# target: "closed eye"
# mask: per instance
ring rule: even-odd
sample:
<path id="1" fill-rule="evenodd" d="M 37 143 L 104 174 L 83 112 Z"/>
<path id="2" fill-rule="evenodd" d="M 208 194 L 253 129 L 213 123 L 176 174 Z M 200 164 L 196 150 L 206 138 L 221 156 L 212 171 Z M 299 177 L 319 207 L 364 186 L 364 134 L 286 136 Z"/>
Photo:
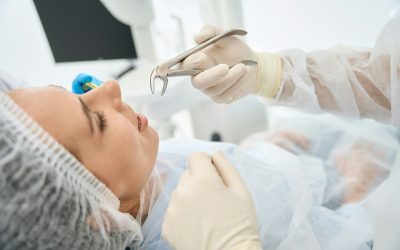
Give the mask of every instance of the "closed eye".
<path id="1" fill-rule="evenodd" d="M 101 132 L 103 132 L 107 126 L 107 122 L 106 118 L 104 114 L 104 112 L 100 111 L 95 111 L 94 113 L 97 115 L 99 123 L 98 121 L 98 123 L 100 131 Z"/>

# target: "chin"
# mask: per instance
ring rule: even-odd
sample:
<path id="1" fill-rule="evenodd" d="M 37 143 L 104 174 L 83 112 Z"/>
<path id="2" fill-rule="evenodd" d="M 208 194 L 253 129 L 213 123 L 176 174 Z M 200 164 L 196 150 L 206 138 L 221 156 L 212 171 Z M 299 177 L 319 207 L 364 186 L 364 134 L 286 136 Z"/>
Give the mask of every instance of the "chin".
<path id="1" fill-rule="evenodd" d="M 157 132 L 151 127 L 148 127 L 149 132 L 148 132 L 150 135 L 149 134 L 151 146 L 154 151 L 154 160 L 157 157 L 159 144 L 159 136 Z"/>
<path id="2" fill-rule="evenodd" d="M 154 139 L 155 144 L 157 144 L 157 148 L 158 148 L 159 140 L 159 136 L 157 132 L 156 133 L 155 129 L 149 126 L 147 129 L 148 129 L 151 137 L 153 138 L 151 138 L 152 142 Z"/>
<path id="3" fill-rule="evenodd" d="M 154 131 L 155 136 L 155 140 L 154 144 L 155 144 L 154 146 L 155 150 L 155 154 L 157 157 L 159 145 L 159 138 L 158 133 Z"/>

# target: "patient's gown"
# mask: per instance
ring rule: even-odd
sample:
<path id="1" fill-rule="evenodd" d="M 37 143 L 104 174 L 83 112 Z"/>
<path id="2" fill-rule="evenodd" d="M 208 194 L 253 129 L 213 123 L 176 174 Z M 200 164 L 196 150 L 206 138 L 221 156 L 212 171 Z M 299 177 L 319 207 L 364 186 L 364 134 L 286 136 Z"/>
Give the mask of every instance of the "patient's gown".
<path id="1" fill-rule="evenodd" d="M 331 210 L 323 206 L 324 193 L 327 185 L 327 180 L 323 162 L 319 159 L 307 156 L 296 156 L 274 145 L 266 143 L 261 143 L 255 147 L 244 150 L 235 145 L 224 143 L 215 143 L 193 140 L 175 140 L 161 141 L 155 169 L 153 173 L 153 180 L 144 191 L 143 199 L 150 204 L 150 210 L 147 217 L 142 226 L 144 240 L 141 245 L 141 249 L 170 249 L 167 243 L 161 236 L 162 221 L 169 201 L 169 196 L 176 186 L 180 176 L 187 167 L 189 157 L 191 153 L 200 151 L 211 154 L 216 151 L 222 150 L 244 179 L 254 199 L 258 219 L 260 235 L 263 249 L 371 249 L 371 242 L 373 238 L 373 233 L 368 216 L 360 204 L 346 205 L 336 210 Z"/>

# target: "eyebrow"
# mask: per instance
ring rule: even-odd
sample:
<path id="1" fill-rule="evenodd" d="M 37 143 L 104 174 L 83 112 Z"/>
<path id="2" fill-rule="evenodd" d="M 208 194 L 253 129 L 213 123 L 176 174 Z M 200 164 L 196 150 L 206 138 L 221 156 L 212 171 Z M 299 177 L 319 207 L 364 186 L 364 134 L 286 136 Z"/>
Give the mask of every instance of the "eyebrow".
<path id="1" fill-rule="evenodd" d="M 91 118 L 90 112 L 91 112 L 87 106 L 79 96 L 78 98 L 81 104 L 83 112 L 84 112 L 85 116 L 86 116 L 90 127 L 91 133 L 93 133 L 94 129 L 93 124 L 93 120 Z"/>
<path id="2" fill-rule="evenodd" d="M 86 105 L 82 99 L 78 96 L 79 101 L 80 101 L 83 112 L 85 115 L 88 121 L 90 128 L 92 134 L 93 134 L 94 128 L 93 124 L 93 120 L 91 118 L 90 112 L 91 114 L 91 112 L 87 105 Z M 57 85 L 51 85 L 53 84 L 47 86 L 52 87 L 53 87 L 62 89 L 66 91 L 68 91 L 67 89 L 61 86 Z"/>
<path id="3" fill-rule="evenodd" d="M 53 87 L 61 89 L 68 91 L 65 87 L 58 85 L 51 84 L 47 86 L 52 87 Z"/>

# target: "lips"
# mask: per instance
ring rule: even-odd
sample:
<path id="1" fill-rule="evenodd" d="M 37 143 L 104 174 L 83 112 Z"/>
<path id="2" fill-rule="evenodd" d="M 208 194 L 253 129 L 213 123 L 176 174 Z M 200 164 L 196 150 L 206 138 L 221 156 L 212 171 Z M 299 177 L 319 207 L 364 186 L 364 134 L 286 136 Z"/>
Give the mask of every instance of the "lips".
<path id="1" fill-rule="evenodd" d="M 139 132 L 141 132 L 145 130 L 148 126 L 148 121 L 147 117 L 146 117 L 143 115 L 142 114 L 138 114 L 137 117 L 138 122 L 138 126 Z"/>

